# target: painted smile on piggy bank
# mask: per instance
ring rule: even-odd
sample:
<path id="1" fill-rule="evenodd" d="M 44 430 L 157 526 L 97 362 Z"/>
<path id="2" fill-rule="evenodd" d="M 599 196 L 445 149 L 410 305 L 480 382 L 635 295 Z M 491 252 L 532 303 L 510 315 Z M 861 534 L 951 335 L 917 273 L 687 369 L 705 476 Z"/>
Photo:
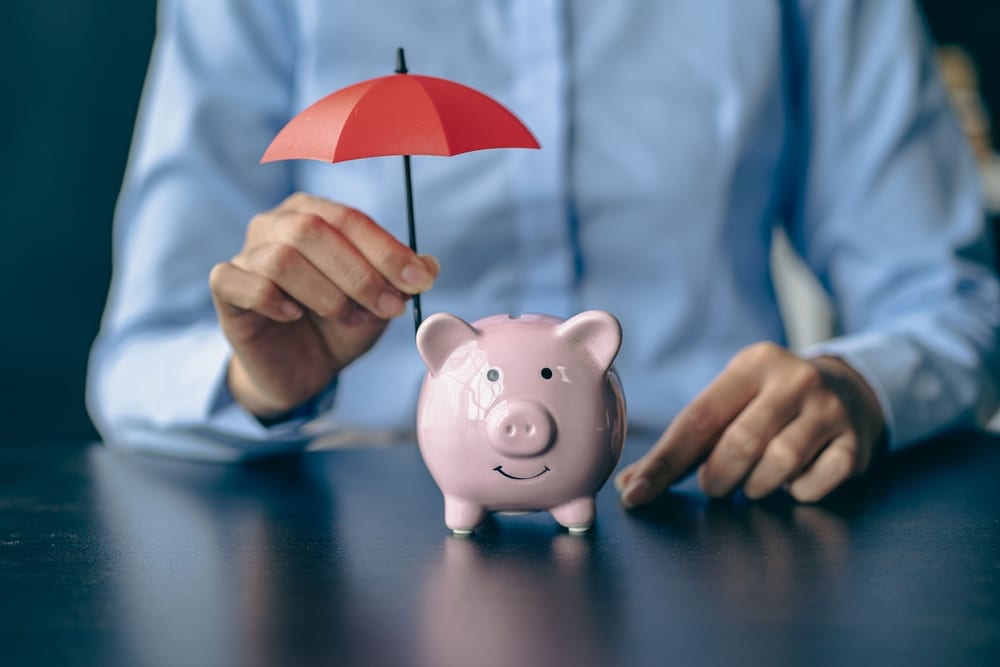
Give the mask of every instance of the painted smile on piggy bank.
<path id="1" fill-rule="evenodd" d="M 617 463 L 625 434 L 625 408 L 620 383 L 612 365 L 621 343 L 621 327 L 616 319 L 604 311 L 587 311 L 565 321 L 545 315 L 491 316 L 470 324 L 452 315 L 440 313 L 426 319 L 417 333 L 417 347 L 429 370 L 421 391 L 417 420 L 418 442 L 426 465 L 445 496 L 445 524 L 457 534 L 474 531 L 489 512 L 549 511 L 558 522 L 573 532 L 587 531 L 595 519 L 594 497 Z"/>
<path id="2" fill-rule="evenodd" d="M 499 465 L 492 469 L 509 479 L 516 480 L 524 480 L 537 479 L 551 470 L 547 466 L 543 466 L 542 470 L 536 474 L 528 476 L 518 476 L 510 474 L 504 471 L 502 465 Z"/>

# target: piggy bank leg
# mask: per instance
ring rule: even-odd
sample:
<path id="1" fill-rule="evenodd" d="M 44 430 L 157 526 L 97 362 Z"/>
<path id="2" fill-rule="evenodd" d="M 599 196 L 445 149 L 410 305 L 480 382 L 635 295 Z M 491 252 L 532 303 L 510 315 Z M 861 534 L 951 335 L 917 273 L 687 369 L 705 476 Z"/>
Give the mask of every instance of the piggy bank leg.
<path id="1" fill-rule="evenodd" d="M 551 509 L 550 512 L 557 522 L 568 529 L 572 533 L 583 533 L 590 529 L 594 521 L 596 513 L 595 497 L 589 496 L 576 499 Z"/>
<path id="2" fill-rule="evenodd" d="M 465 535 L 469 534 L 482 523 L 486 515 L 485 507 L 464 499 L 445 495 L 445 522 L 448 528 L 458 535 Z"/>

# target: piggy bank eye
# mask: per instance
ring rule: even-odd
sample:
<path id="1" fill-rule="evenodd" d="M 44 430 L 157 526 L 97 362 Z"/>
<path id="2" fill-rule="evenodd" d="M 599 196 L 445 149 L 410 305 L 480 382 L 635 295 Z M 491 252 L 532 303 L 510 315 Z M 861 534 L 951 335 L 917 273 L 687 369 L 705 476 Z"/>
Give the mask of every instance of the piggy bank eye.
<path id="1" fill-rule="evenodd" d="M 551 369 L 546 367 L 541 370 L 541 375 L 545 380 L 549 380 L 553 377 L 553 373 Z"/>
<path id="2" fill-rule="evenodd" d="M 486 378 L 491 382 L 496 382 L 500 377 L 500 373 L 499 369 L 495 368 L 491 368 L 487 371 Z"/>

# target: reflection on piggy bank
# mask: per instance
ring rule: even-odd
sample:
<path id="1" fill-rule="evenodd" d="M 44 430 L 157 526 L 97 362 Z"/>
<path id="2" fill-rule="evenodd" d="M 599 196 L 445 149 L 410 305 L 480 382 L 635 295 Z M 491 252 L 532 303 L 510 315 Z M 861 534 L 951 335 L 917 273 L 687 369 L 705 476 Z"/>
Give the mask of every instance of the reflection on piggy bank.
<path id="1" fill-rule="evenodd" d="M 488 512 L 549 511 L 556 520 L 572 532 L 587 531 L 595 520 L 595 495 L 617 464 L 625 436 L 626 420 L 624 399 L 620 382 L 612 364 L 621 345 L 621 324 L 609 312 L 587 311 L 565 321 L 545 315 L 491 316 L 470 324 L 450 314 L 438 313 L 426 319 L 417 332 L 417 347 L 429 370 L 422 387 L 417 415 L 417 434 L 422 457 L 445 498 L 445 524 L 456 533 L 469 533 L 484 520 Z"/>

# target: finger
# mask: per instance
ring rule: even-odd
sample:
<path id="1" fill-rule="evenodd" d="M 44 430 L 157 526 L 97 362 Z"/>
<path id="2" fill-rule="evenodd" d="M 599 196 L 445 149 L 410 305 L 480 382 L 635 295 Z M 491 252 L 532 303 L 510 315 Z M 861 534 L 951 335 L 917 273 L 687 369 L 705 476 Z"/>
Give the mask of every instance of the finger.
<path id="1" fill-rule="evenodd" d="M 621 494 L 635 475 L 636 472 L 644 462 L 644 458 L 641 458 L 627 465 L 619 471 L 613 480 L 613 483 L 617 491 Z"/>
<path id="2" fill-rule="evenodd" d="M 851 476 L 855 468 L 857 447 L 854 435 L 846 432 L 832 441 L 808 468 L 789 485 L 789 493 L 799 502 L 814 502 L 820 500 Z"/>
<path id="3" fill-rule="evenodd" d="M 732 378 L 719 377 L 716 381 L 678 415 L 661 437 L 646 454 L 633 465 L 629 479 L 621 495 L 621 501 L 627 507 L 642 504 L 649 501 L 669 485 L 685 475 L 712 451 L 726 425 L 753 397 L 754 388 L 746 386 Z"/>
<path id="4" fill-rule="evenodd" d="M 405 307 L 405 302 L 398 289 L 389 284 L 383 275 L 369 263 L 356 247 L 337 230 L 316 215 L 303 213 L 285 212 L 276 216 L 272 236 L 267 240 L 293 246 L 300 252 L 345 294 L 356 302 L 383 319 L 390 319 L 401 314 Z"/>
<path id="5" fill-rule="evenodd" d="M 619 493 L 623 491 L 632 477 L 633 477 L 637 462 L 633 462 L 621 470 L 614 478 L 613 483 L 616 489 Z"/>
<path id="6" fill-rule="evenodd" d="M 636 463 L 630 479 L 621 496 L 622 504 L 632 506 L 648 502 L 668 485 L 688 471 L 709 452 L 724 428 L 755 396 L 758 386 L 755 375 L 743 367 L 731 365 L 700 394 L 680 412 L 650 451 Z"/>
<path id="7" fill-rule="evenodd" d="M 842 433 L 850 432 L 851 422 L 841 401 L 832 394 L 824 392 L 818 395 L 813 394 L 809 399 L 801 415 L 768 444 L 763 456 L 745 482 L 744 491 L 750 499 L 761 498 L 771 493 L 802 472 L 823 448 Z"/>
<path id="8" fill-rule="evenodd" d="M 724 431 L 699 472 L 699 484 L 708 496 L 722 497 L 731 493 L 746 477 L 764 454 L 770 440 L 794 418 L 799 408 L 799 398 L 783 389 L 766 391 L 756 396 Z"/>
<path id="9" fill-rule="evenodd" d="M 646 503 L 678 480 L 688 475 L 703 458 L 702 455 L 685 468 L 678 467 L 679 472 L 672 473 L 667 481 L 659 483 L 654 487 L 654 482 L 641 472 L 642 466 L 646 465 L 650 455 L 648 452 L 644 457 L 634 462 L 632 470 L 628 471 L 627 480 L 623 480 L 619 489 L 620 502 L 627 508 Z M 718 434 L 711 437 L 704 445 L 704 451 L 711 451 L 718 442 Z"/>
<path id="10" fill-rule="evenodd" d="M 255 312 L 274 321 L 287 322 L 296 320 L 302 316 L 303 312 L 301 308 L 268 278 L 245 270 L 229 262 L 225 262 L 216 265 L 212 270 L 209 277 L 210 288 L 217 306 L 221 309 Z"/>
<path id="11" fill-rule="evenodd" d="M 366 215 L 356 210 L 325 199 L 304 195 L 292 204 L 297 211 L 320 217 L 340 233 L 355 246 L 370 264 L 395 287 L 404 293 L 413 294 L 425 291 L 431 287 L 439 269 L 436 260 L 431 262 L 418 255 Z"/>
<path id="12" fill-rule="evenodd" d="M 800 473 L 809 465 L 820 451 L 838 435 L 838 429 L 845 425 L 833 425 L 820 419 L 814 411 L 805 413 L 776 435 L 767 445 L 763 455 L 744 483 L 744 492 L 748 498 L 757 499 L 769 495 Z"/>
<path id="13" fill-rule="evenodd" d="M 259 246 L 234 258 L 233 264 L 248 271 L 267 277 L 288 295 L 323 318 L 332 318 L 348 314 L 351 301 L 345 293 L 329 280 L 297 249 L 288 245 L 273 243 Z"/>

